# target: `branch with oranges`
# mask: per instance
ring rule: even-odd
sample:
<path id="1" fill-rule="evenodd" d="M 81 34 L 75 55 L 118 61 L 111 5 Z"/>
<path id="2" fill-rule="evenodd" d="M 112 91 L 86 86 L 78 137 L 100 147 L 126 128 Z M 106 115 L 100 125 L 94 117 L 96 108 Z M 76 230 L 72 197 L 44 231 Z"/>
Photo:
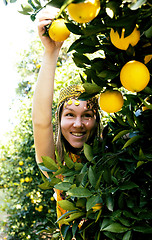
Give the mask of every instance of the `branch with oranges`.
<path id="1" fill-rule="evenodd" d="M 74 50 L 73 59 L 77 66 L 84 68 L 84 72 L 86 73 L 86 78 L 82 80 L 84 83 L 90 83 L 90 88 L 87 84 L 86 92 L 89 90 L 88 98 L 92 87 L 92 83 L 96 83 L 99 88 L 96 93 L 100 94 L 99 104 L 102 110 L 108 113 L 112 113 L 117 112 L 122 109 L 124 102 L 124 95 L 126 91 L 137 93 L 144 90 L 147 86 L 150 80 L 150 76 L 149 63 L 152 57 L 152 47 L 150 40 L 152 33 L 150 21 L 151 17 L 150 13 L 151 7 L 147 2 L 147 6 L 143 1 L 136 3 L 130 3 L 123 1 L 122 6 L 114 1 L 86 0 L 79 0 L 75 1 L 71 0 L 49 1 L 42 6 L 38 0 L 28 1 L 29 6 L 24 7 L 22 4 L 22 13 L 30 15 L 32 20 L 34 20 L 38 12 L 48 5 L 54 6 L 60 9 L 60 11 L 47 29 L 47 34 L 55 41 L 64 41 L 70 36 L 70 32 L 80 37 L 69 47 L 69 52 Z M 93 54 L 102 51 L 104 52 L 99 61 L 101 61 L 101 68 L 94 70 L 95 64 L 88 58 L 88 54 Z M 147 22 L 143 28 L 143 24 L 147 19 Z M 94 61 L 96 61 L 97 57 L 94 57 Z M 105 102 L 101 101 L 104 97 Z M 80 62 L 85 59 L 84 63 Z M 147 15 L 143 14 L 147 11 Z M 120 84 L 118 81 L 119 77 Z M 123 90 L 122 85 L 125 90 Z"/>

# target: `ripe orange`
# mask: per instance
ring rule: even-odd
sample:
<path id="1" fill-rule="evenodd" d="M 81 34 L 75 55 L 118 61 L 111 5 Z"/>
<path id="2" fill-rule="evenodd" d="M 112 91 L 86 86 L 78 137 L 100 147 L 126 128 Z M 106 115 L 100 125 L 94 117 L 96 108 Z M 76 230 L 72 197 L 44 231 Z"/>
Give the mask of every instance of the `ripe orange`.
<path id="1" fill-rule="evenodd" d="M 126 63 L 121 70 L 120 75 L 120 80 L 122 84 L 128 91 L 137 92 L 141 91 L 148 85 L 150 78 L 150 74 L 148 68 L 142 63 L 138 61 L 133 60 Z"/>
<path id="2" fill-rule="evenodd" d="M 26 177 L 25 180 L 25 182 L 30 182 L 30 178 L 28 177 Z"/>
<path id="3" fill-rule="evenodd" d="M 19 165 L 22 166 L 24 165 L 24 162 L 23 161 L 19 161 Z"/>
<path id="4" fill-rule="evenodd" d="M 70 32 L 66 26 L 65 22 L 66 22 L 65 20 L 60 18 L 61 19 L 58 19 L 54 20 L 49 28 L 48 33 L 51 39 L 55 40 L 53 41 L 61 42 L 65 40 L 69 37 L 70 33 Z"/>
<path id="5" fill-rule="evenodd" d="M 137 28 L 136 26 L 133 31 L 129 36 L 125 37 L 124 38 L 125 30 L 123 27 L 121 34 L 121 38 L 116 30 L 116 33 L 113 28 L 112 30 L 111 28 L 110 34 L 110 38 L 113 45 L 119 49 L 123 50 L 127 50 L 127 49 L 131 43 L 132 46 L 135 46 L 138 42 L 140 38 L 140 32 Z"/>
<path id="6" fill-rule="evenodd" d="M 73 20 L 79 23 L 85 23 L 89 22 L 95 18 L 98 14 L 100 10 L 100 0 L 86 0 L 85 2 L 77 3 L 72 3 L 68 5 L 67 9 L 70 16 Z"/>
<path id="7" fill-rule="evenodd" d="M 122 94 L 117 90 L 106 90 L 106 91 L 100 94 L 99 101 L 99 105 L 102 110 L 108 113 L 113 113 L 119 111 L 122 107 L 124 102 Z"/>

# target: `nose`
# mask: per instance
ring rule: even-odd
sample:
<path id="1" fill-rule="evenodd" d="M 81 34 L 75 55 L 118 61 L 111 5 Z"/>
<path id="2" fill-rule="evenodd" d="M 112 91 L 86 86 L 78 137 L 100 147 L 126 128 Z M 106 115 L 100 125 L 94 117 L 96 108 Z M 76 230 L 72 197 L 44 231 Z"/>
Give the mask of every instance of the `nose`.
<path id="1" fill-rule="evenodd" d="M 79 128 L 77 127 L 82 127 L 83 123 L 81 117 L 77 117 L 74 122 L 73 126 Z"/>

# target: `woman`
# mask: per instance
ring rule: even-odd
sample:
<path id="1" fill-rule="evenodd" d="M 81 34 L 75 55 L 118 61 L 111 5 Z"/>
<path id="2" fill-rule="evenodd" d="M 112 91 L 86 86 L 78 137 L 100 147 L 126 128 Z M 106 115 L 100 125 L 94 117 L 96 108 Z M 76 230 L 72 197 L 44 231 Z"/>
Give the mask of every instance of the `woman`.
<path id="1" fill-rule="evenodd" d="M 60 49 L 63 43 L 55 42 L 47 36 L 43 35 L 45 31 L 45 26 L 49 24 L 54 16 L 51 18 L 49 12 L 44 12 L 39 21 L 38 30 L 40 38 L 44 46 L 44 51 L 42 63 L 33 99 L 33 117 L 32 115 L 33 122 L 34 136 L 36 155 L 36 159 L 37 163 L 42 163 L 42 156 L 48 156 L 55 160 L 55 143 L 60 156 L 63 162 L 64 160 L 64 149 L 69 152 L 69 154 L 73 161 L 78 161 L 79 154 L 83 148 L 84 143 L 91 144 L 99 131 L 99 126 L 100 120 L 98 110 L 97 98 L 95 97 L 87 101 L 82 101 L 78 99 L 81 93 L 84 92 L 84 88 L 81 86 L 73 85 L 61 90 L 56 115 L 57 122 L 56 125 L 56 129 L 55 140 L 53 136 L 52 115 L 52 109 L 54 86 L 54 80 L 56 65 Z M 57 212 L 59 218 L 64 212 L 60 207 Z M 60 191 L 57 191 L 57 201 L 61 200 Z M 47 173 L 44 174 L 47 176 Z"/>

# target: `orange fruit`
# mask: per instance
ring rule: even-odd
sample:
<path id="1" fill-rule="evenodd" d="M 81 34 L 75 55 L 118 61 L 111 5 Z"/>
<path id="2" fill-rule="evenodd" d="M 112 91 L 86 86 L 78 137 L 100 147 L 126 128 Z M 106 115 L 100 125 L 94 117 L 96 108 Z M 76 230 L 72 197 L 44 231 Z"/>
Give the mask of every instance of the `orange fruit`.
<path id="1" fill-rule="evenodd" d="M 101 209 L 102 208 L 102 204 L 100 203 L 95 204 L 92 208 L 94 210 L 92 211 L 97 211 Z"/>
<path id="2" fill-rule="evenodd" d="M 25 179 L 24 181 L 24 178 L 21 178 L 20 181 L 20 183 L 24 183 Z"/>
<path id="3" fill-rule="evenodd" d="M 98 14 L 100 10 L 100 0 L 86 0 L 85 2 L 75 3 L 73 3 L 69 4 L 67 8 L 69 16 L 75 21 L 79 23 L 85 23 L 89 22 L 95 18 Z"/>
<path id="4" fill-rule="evenodd" d="M 61 42 L 65 40 L 69 37 L 70 33 L 70 32 L 66 26 L 65 22 L 66 24 L 66 21 L 65 20 L 60 18 L 61 19 L 58 19 L 54 20 L 49 28 L 48 33 L 51 39 L 57 42 Z"/>
<path id="5" fill-rule="evenodd" d="M 105 92 L 101 93 L 100 94 L 99 101 L 99 105 L 102 110 L 108 113 L 112 113 L 117 112 L 122 108 L 124 102 L 122 94 L 117 90 L 106 90 Z"/>
<path id="6" fill-rule="evenodd" d="M 129 91 L 135 92 L 139 92 L 143 90 L 148 84 L 150 79 L 150 74 L 148 68 L 142 63 L 138 61 L 134 60 L 133 60 L 126 63 L 121 70 L 120 75 L 120 80 L 123 86 Z"/>
<path id="7" fill-rule="evenodd" d="M 25 182 L 30 182 L 30 178 L 28 177 L 26 177 L 25 180 Z"/>
<path id="8" fill-rule="evenodd" d="M 121 34 L 121 38 L 116 30 L 115 32 L 114 29 L 111 29 L 110 34 L 110 38 L 113 45 L 119 49 L 123 50 L 127 50 L 127 49 L 131 43 L 132 46 L 135 46 L 138 42 L 140 38 L 140 31 L 136 28 L 138 27 L 135 27 L 132 33 L 126 37 L 124 37 L 125 31 L 125 30 L 123 27 Z"/>
<path id="9" fill-rule="evenodd" d="M 24 165 L 24 162 L 23 161 L 19 161 L 19 165 L 22 166 Z"/>

